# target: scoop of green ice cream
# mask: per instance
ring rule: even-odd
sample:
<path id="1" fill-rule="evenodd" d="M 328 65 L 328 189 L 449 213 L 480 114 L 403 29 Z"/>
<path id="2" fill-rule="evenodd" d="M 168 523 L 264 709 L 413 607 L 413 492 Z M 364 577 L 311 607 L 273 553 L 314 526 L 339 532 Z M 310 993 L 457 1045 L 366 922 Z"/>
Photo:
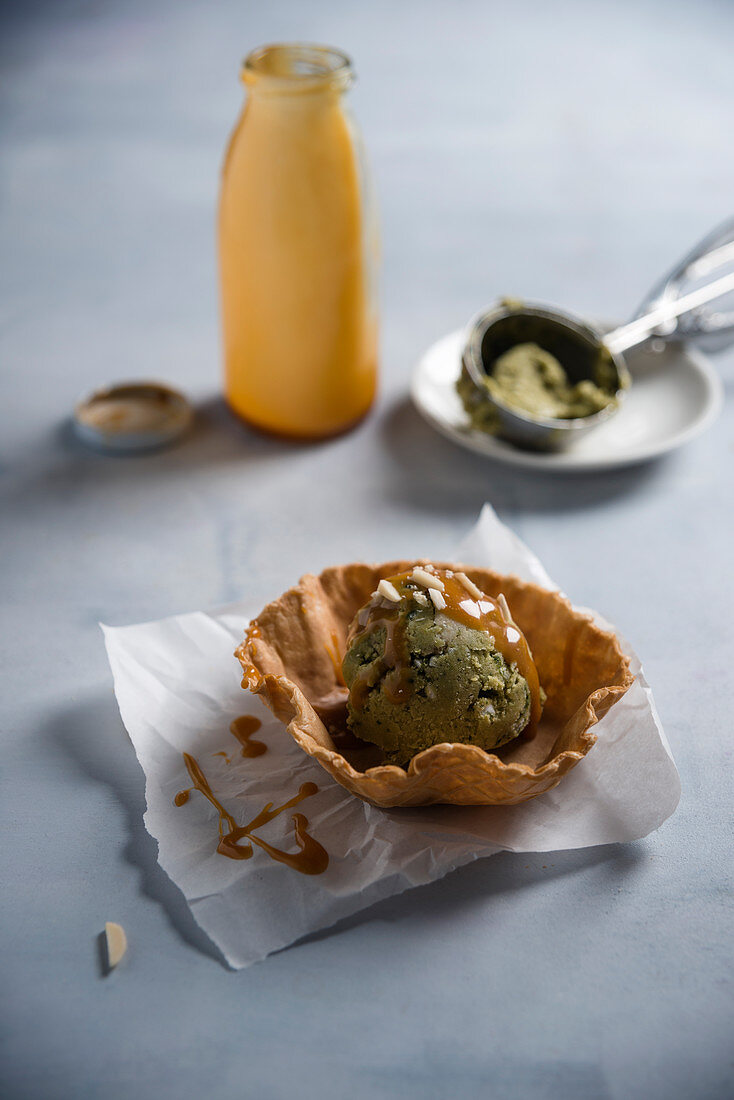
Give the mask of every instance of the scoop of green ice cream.
<path id="1" fill-rule="evenodd" d="M 344 679 L 350 691 L 348 703 L 348 725 L 356 736 L 382 747 L 390 763 L 406 765 L 414 755 L 434 744 L 453 742 L 473 744 L 490 751 L 518 736 L 528 724 L 531 710 L 530 690 L 526 679 L 500 655 L 490 634 L 469 627 L 441 612 L 429 599 L 423 607 L 408 599 L 385 613 L 387 620 L 382 626 L 379 614 L 372 622 L 358 626 L 343 661 Z M 402 664 L 396 669 L 396 657 Z"/>
<path id="2" fill-rule="evenodd" d="M 572 383 L 560 362 L 551 354 L 536 344 L 525 342 L 512 347 L 494 361 L 488 374 L 483 378 L 481 387 L 474 384 L 465 363 L 455 387 L 470 418 L 473 427 L 491 433 L 499 432 L 501 424 L 497 410 L 489 398 L 535 419 L 573 419 L 591 416 L 608 406 L 617 404 L 615 375 L 605 354 L 601 354 L 594 367 L 594 377 Z"/>

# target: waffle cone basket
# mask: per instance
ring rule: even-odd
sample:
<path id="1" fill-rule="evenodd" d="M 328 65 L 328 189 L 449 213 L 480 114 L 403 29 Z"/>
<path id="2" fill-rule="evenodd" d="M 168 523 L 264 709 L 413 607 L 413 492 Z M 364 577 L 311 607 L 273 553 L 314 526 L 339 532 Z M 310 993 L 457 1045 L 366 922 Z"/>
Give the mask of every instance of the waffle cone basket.
<path id="1" fill-rule="evenodd" d="M 244 672 L 242 686 L 260 695 L 306 754 L 314 758 L 340 784 L 365 801 L 383 807 L 413 806 L 440 803 L 468 805 L 511 804 L 522 802 L 550 790 L 591 749 L 596 739 L 593 727 L 626 691 L 634 679 L 614 635 L 597 627 L 588 616 L 573 609 L 561 595 L 513 577 L 471 567 L 434 563 L 439 568 L 461 569 L 489 597 L 505 594 L 513 617 L 527 638 L 547 699 L 534 739 L 517 739 L 491 754 L 476 746 L 449 742 L 432 746 L 413 757 L 407 769 L 379 763 L 380 753 L 372 746 L 350 744 L 336 733 L 335 716 L 344 713 L 346 693 L 340 670 L 349 623 L 383 578 L 408 570 L 415 562 L 396 561 L 375 565 L 351 563 L 303 577 L 299 584 L 271 603 L 253 621 L 236 653 Z"/>

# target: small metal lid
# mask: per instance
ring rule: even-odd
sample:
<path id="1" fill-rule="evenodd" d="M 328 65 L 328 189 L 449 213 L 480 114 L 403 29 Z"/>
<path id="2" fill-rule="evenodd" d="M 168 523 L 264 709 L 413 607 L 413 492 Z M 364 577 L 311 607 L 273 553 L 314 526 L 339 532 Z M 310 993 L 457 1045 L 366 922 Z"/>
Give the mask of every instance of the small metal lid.
<path id="1" fill-rule="evenodd" d="M 192 406 L 184 394 L 163 383 L 140 381 L 115 384 L 92 392 L 79 400 L 74 408 L 74 424 L 77 436 L 86 444 L 100 450 L 120 454 L 137 452 L 165 447 L 182 435 L 190 427 L 193 417 Z"/>

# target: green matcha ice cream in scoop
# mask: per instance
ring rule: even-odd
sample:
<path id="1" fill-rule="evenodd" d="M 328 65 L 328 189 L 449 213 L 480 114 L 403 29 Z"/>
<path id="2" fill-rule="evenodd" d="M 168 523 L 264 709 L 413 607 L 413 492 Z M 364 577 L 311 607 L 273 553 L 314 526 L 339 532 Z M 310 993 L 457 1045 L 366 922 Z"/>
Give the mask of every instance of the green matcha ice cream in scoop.
<path id="1" fill-rule="evenodd" d="M 383 580 L 352 623 L 342 669 L 348 690 L 348 726 L 357 737 L 383 748 L 388 762 L 406 766 L 413 756 L 432 745 L 449 742 L 473 744 L 490 752 L 526 731 L 531 733 L 540 715 L 541 691 L 528 643 L 512 619 L 503 597 L 486 597 L 464 573 L 421 565 L 404 574 Z"/>

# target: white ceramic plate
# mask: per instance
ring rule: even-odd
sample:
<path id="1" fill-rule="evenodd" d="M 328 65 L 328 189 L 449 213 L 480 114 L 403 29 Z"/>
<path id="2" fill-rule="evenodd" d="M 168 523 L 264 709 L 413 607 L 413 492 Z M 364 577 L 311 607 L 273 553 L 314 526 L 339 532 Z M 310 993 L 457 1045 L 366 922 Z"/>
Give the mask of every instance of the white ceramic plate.
<path id="1" fill-rule="evenodd" d="M 411 386 L 412 400 L 425 419 L 440 432 L 461 445 L 486 456 L 513 465 L 551 470 L 600 470 L 631 464 L 659 456 L 690 440 L 705 430 L 718 416 L 723 402 L 723 387 L 716 372 L 703 355 L 685 348 L 670 346 L 661 352 L 639 351 L 630 353 L 626 359 L 633 381 L 618 413 L 607 423 L 597 428 L 567 451 L 554 454 L 523 451 L 506 442 L 472 428 L 455 389 L 455 383 L 459 375 L 464 334 L 459 330 L 439 340 L 426 351 L 414 370 Z"/>

